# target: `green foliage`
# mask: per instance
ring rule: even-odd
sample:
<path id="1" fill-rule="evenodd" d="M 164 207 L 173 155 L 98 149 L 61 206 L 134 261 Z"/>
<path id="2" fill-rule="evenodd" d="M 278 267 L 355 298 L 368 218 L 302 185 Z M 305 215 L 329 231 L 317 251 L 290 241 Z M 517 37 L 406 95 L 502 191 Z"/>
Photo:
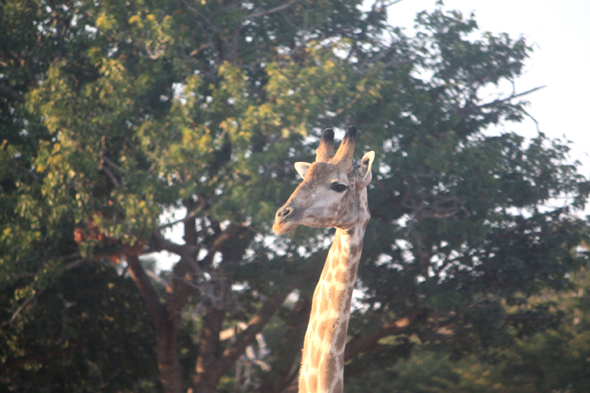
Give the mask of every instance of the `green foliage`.
<path id="1" fill-rule="evenodd" d="M 458 360 L 452 360 L 448 354 L 438 351 L 429 345 L 418 346 L 410 358 L 402 360 L 384 369 L 378 369 L 366 374 L 363 378 L 350 383 L 349 388 L 351 392 L 367 390 L 367 384 L 371 384 L 371 391 L 380 392 L 446 392 L 450 391 L 462 393 L 481 392 L 587 392 L 590 385 L 588 359 L 590 355 L 590 344 L 588 332 L 588 274 L 585 269 L 572 276 L 572 284 L 574 291 L 562 292 L 545 291 L 541 296 L 529 299 L 532 304 L 552 302 L 553 306 L 563 312 L 563 321 L 550 329 L 540 329 L 534 334 L 519 338 L 515 337 L 513 343 L 495 355 L 492 361 L 484 361 L 475 354 Z M 542 317 L 537 315 L 533 319 L 537 328 Z"/>
<path id="2" fill-rule="evenodd" d="M 28 354 L 48 354 L 49 363 L 34 358 L 8 371 L 7 386 L 14 390 L 60 387 L 69 391 L 94 390 L 106 383 L 118 390 L 158 389 L 152 331 L 142 307 L 151 308 L 144 291 L 142 304 L 125 271 L 126 257 L 167 249 L 182 257 L 173 272 L 150 276 L 157 306 L 170 307 L 183 284 L 192 288 L 181 304 L 177 351 L 185 384 L 191 384 L 197 363 L 205 358 L 219 360 L 232 343 L 203 337 L 208 315 L 222 314 L 217 330 L 248 321 L 273 297 L 295 286 L 300 299 L 280 309 L 266 327 L 272 373 L 255 368 L 247 390 L 279 391 L 293 381 L 313 290 L 325 257 L 330 231 L 301 228 L 287 238 L 274 238 L 269 231 L 277 208 L 285 201 L 298 181 L 292 163 L 311 159 L 322 128 L 356 125 L 360 131 L 357 155 L 369 149 L 377 151 L 374 179 L 369 191 L 372 220 L 368 226 L 358 287 L 362 292 L 350 326 L 350 347 L 372 342 L 349 362 L 350 391 L 360 390 L 369 379 L 375 391 L 420 382 L 411 359 L 394 367 L 396 360 L 408 357 L 417 342 L 448 354 L 437 358 L 421 351 L 419 361 L 430 366 L 438 382 L 423 389 L 450 390 L 470 375 L 488 381 L 497 375 L 449 366 L 448 359 L 472 358 L 474 351 L 490 360 L 512 347 L 550 352 L 584 340 L 581 334 L 540 336 L 544 330 L 559 331 L 564 309 L 532 300 L 545 290 L 562 291 L 572 287 L 567 274 L 588 262 L 575 248 L 588 239 L 587 223 L 574 215 L 588 198 L 588 182 L 568 159 L 568 143 L 541 135 L 529 141 L 511 132 L 489 137 L 486 127 L 524 119 L 526 102 L 513 95 L 486 102 L 489 90 L 517 79 L 531 50 L 524 40 L 480 32 L 474 19 L 442 10 L 417 15 L 418 32 L 414 38 L 387 24 L 387 8 L 360 11 L 360 1 L 263 2 L 209 1 L 77 1 L 16 0 L 3 2 L 0 24 L 0 282 L 5 364 Z M 185 244 L 163 243 L 162 212 L 186 208 L 187 218 L 175 224 L 183 227 Z M 229 372 L 212 384 L 229 391 L 242 384 Z M 398 330 L 379 329 L 403 321 Z M 544 381 L 535 388 L 562 384 Z"/>
<path id="3" fill-rule="evenodd" d="M 117 274 L 113 269 L 95 263 L 67 271 L 52 283 L 39 290 L 26 290 L 16 282 L 13 286 L 4 287 L 0 294 L 2 304 L 16 306 L 20 304 L 25 307 L 12 323 L 4 324 L 0 334 L 1 372 L 3 385 L 7 391 L 53 391 L 59 387 L 69 391 L 93 391 L 105 389 L 130 392 L 140 388 L 146 391 L 158 391 L 152 376 L 157 371 L 152 325 L 147 321 L 140 298 L 132 281 Z M 1 315 L 3 322 L 11 320 L 11 308 L 3 308 Z M 22 298 L 29 298 L 34 295 L 34 302 L 23 303 Z"/>

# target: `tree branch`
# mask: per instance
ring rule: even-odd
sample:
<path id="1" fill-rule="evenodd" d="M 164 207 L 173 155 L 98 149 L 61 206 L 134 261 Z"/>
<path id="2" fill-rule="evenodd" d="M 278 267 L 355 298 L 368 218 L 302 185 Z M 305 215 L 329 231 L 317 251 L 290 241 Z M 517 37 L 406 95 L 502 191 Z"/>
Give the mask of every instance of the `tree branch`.
<path id="1" fill-rule="evenodd" d="M 105 155 L 101 153 L 101 159 L 109 165 L 121 172 L 126 172 L 122 168 L 117 165 Z"/>
<path id="2" fill-rule="evenodd" d="M 345 360 L 351 359 L 359 354 L 359 353 L 367 351 L 375 345 L 380 339 L 388 336 L 400 334 L 408 330 L 410 326 L 418 322 L 418 320 L 424 318 L 426 313 L 422 310 L 413 310 L 408 316 L 401 318 L 394 322 L 382 324 L 370 337 L 363 337 L 359 335 L 355 336 L 351 341 L 347 343 L 345 351 Z"/>
<path id="3" fill-rule="evenodd" d="M 188 283 L 203 271 L 209 270 L 212 264 L 215 254 L 223 248 L 239 231 L 245 228 L 231 223 L 215 240 L 209 249 L 207 255 L 199 262 L 195 263 L 196 254 L 182 254 L 181 261 L 173 268 L 173 275 L 167 287 L 167 307 L 169 315 L 176 319 L 180 316 L 180 311 L 190 295 L 194 290 L 194 286 Z"/>
<path id="4" fill-rule="evenodd" d="M 164 286 L 168 286 L 168 282 L 160 277 L 156 274 L 153 272 L 149 270 L 146 271 L 146 275 L 153 279 L 155 281 Z"/>
<path id="5" fill-rule="evenodd" d="M 401 2 L 403 0 L 393 0 L 386 3 L 383 2 L 382 5 L 384 8 L 390 7 L 389 6 L 397 4 Z"/>
<path id="6" fill-rule="evenodd" d="M 505 317 L 504 320 L 508 322 L 513 321 L 517 321 L 550 320 L 559 320 L 561 317 L 557 315 L 551 315 L 529 314 L 513 314 Z"/>
<path id="7" fill-rule="evenodd" d="M 484 104 L 478 106 L 478 108 L 483 108 L 492 106 L 520 97 L 527 95 L 546 87 L 545 85 L 537 87 L 536 87 L 521 93 L 516 94 L 512 94 L 508 97 L 506 97 L 502 99 L 498 99 L 488 103 Z"/>
<path id="8" fill-rule="evenodd" d="M 197 207 L 191 211 L 184 217 L 182 218 L 166 224 L 164 224 L 158 227 L 158 229 L 162 229 L 173 226 L 177 224 L 182 222 L 186 222 L 191 219 L 195 218 L 199 213 L 203 211 L 207 204 L 203 197 L 199 196 L 199 200 L 203 200 L 203 203 L 199 203 Z"/>
<path id="9" fill-rule="evenodd" d="M 66 265 L 63 268 L 65 271 L 70 270 L 79 266 L 86 262 L 97 259 L 104 256 L 98 256 L 100 257 L 88 258 L 81 258 Z M 38 272 L 35 273 L 28 272 L 24 273 L 14 274 L 11 279 L 17 279 L 29 277 L 35 277 L 40 273 Z M 79 256 L 80 256 L 79 252 L 65 257 L 60 258 L 57 260 L 64 260 Z"/>
<path id="10" fill-rule="evenodd" d="M 209 268 L 213 261 L 216 252 L 220 251 L 224 244 L 234 237 L 242 227 L 236 225 L 232 223 L 215 239 L 206 256 L 202 260 L 198 262 L 200 267 L 206 270 Z"/>
<path id="11" fill-rule="evenodd" d="M 168 320 L 168 316 L 165 308 L 161 305 L 159 297 L 154 289 L 137 256 L 133 255 L 126 256 L 131 276 L 139 290 L 140 293 L 145 303 L 147 310 L 155 324 L 157 330 L 162 330 Z"/>
<path id="12" fill-rule="evenodd" d="M 44 291 L 42 290 L 36 292 L 29 298 L 17 309 L 9 320 L 1 324 L 4 326 L 11 324 L 24 308 L 33 300 Z"/>
<path id="13" fill-rule="evenodd" d="M 282 5 L 273 8 L 269 10 L 253 13 L 243 18 L 243 21 L 252 19 L 271 14 L 280 11 L 289 7 L 295 3 L 295 0 L 290 0 L 290 1 Z"/>
<path id="14" fill-rule="evenodd" d="M 195 374 L 193 378 L 193 390 L 197 392 L 207 390 L 204 386 L 209 386 L 213 387 L 217 385 L 218 380 L 223 374 L 219 375 L 215 373 L 218 369 L 217 364 L 217 358 L 220 346 L 220 337 L 219 333 L 221 329 L 225 314 L 225 309 L 209 308 L 203 318 L 199 347 Z"/>
<path id="15" fill-rule="evenodd" d="M 250 320 L 246 329 L 236 336 L 236 341 L 224 351 L 223 355 L 216 363 L 216 367 L 214 373 L 220 378 L 223 374 L 229 370 L 246 348 L 249 345 L 255 340 L 256 334 L 260 333 L 270 320 L 283 304 L 285 300 L 295 286 L 291 285 L 287 290 L 280 293 L 274 297 L 266 301 L 257 313 Z"/>
<path id="16" fill-rule="evenodd" d="M 120 185 L 119 181 L 117 179 L 111 171 L 107 167 L 103 166 L 101 169 L 106 173 L 116 187 L 119 187 Z"/>
<path id="17" fill-rule="evenodd" d="M 207 17 L 200 12 L 197 8 L 190 6 L 186 0 L 182 0 L 183 4 L 190 10 L 194 12 L 199 15 L 202 19 L 213 31 L 217 33 L 219 32 L 216 25 L 211 22 L 208 17 Z"/>
<path id="18" fill-rule="evenodd" d="M 201 270 L 195 262 L 188 259 L 188 257 L 183 256 L 179 262 L 174 267 L 170 279 L 166 288 L 166 306 L 169 315 L 173 317 L 176 321 L 180 321 L 180 312 L 191 293 L 195 290 L 195 286 L 191 284 L 195 279 Z"/>
<path id="19" fill-rule="evenodd" d="M 160 251 L 164 250 L 182 257 L 191 257 L 195 258 L 199 250 L 199 247 L 186 244 L 184 245 L 178 244 L 168 240 L 161 233 L 157 232 L 152 235 L 152 242 L 154 246 L 153 251 Z"/>
<path id="20" fill-rule="evenodd" d="M 55 346 L 43 351 L 30 353 L 20 357 L 9 359 L 3 364 L 0 367 L 0 381 L 4 377 L 7 372 L 11 369 L 19 367 L 26 363 L 45 360 L 50 358 L 72 354 L 80 351 L 86 347 L 87 343 L 81 340 L 76 343 L 75 347 L 65 348 L 65 349 L 60 346 Z"/>

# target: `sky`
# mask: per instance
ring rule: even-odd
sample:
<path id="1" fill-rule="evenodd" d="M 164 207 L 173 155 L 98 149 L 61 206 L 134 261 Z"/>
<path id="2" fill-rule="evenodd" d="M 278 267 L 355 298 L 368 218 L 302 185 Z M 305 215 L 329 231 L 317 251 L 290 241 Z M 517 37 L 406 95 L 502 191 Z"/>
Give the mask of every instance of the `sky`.
<path id="1" fill-rule="evenodd" d="M 444 10 L 460 10 L 465 17 L 474 14 L 481 32 L 507 33 L 514 39 L 524 37 L 534 50 L 527 62 L 523 74 L 516 82 L 517 93 L 541 86 L 547 86 L 523 98 L 530 102 L 528 112 L 538 121 L 538 129 L 534 121 L 527 119 L 520 123 L 510 123 L 502 126 L 502 130 L 511 131 L 528 138 L 535 137 L 539 130 L 551 138 L 559 138 L 572 141 L 571 161 L 579 160 L 582 164 L 581 173 L 590 178 L 590 127 L 585 118 L 590 110 L 590 27 L 590 0 L 444 0 Z M 416 14 L 423 10 L 431 11 L 435 9 L 436 0 L 404 0 L 389 7 L 389 22 L 395 26 L 404 27 L 410 35 Z M 166 270 L 179 258 L 163 252 L 156 256 L 159 268 Z M 165 235 L 182 243 L 182 232 L 179 225 Z M 180 219 L 185 212 L 178 210 L 170 214 L 164 221 Z M 590 215 L 590 208 L 585 212 Z"/>
<path id="2" fill-rule="evenodd" d="M 538 122 L 539 130 L 551 138 L 559 138 L 572 141 L 571 159 L 580 161 L 583 165 L 581 172 L 586 177 L 590 176 L 590 126 L 585 118 L 590 109 L 590 0 L 444 0 L 444 10 L 460 10 L 467 17 L 473 12 L 481 32 L 507 33 L 514 39 L 524 37 L 529 45 L 533 47 L 533 51 L 526 63 L 523 75 L 516 82 L 517 93 L 541 86 L 546 87 L 522 98 L 531 103 L 527 110 Z M 391 6 L 388 12 L 390 24 L 411 30 L 417 13 L 423 10 L 435 10 L 435 0 L 404 0 Z M 529 138 L 537 135 L 537 126 L 532 120 L 528 119 L 521 123 L 505 124 L 504 129 Z"/>

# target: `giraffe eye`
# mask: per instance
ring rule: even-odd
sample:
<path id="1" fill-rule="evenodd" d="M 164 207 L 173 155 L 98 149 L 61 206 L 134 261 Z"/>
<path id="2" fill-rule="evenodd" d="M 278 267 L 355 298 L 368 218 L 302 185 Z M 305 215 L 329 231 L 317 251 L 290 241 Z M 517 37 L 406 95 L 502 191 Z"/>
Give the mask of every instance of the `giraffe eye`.
<path id="1" fill-rule="evenodd" d="M 336 182 L 331 184 L 331 188 L 335 191 L 340 193 L 346 190 L 347 188 L 347 186 L 346 185 L 341 183 L 336 183 Z"/>

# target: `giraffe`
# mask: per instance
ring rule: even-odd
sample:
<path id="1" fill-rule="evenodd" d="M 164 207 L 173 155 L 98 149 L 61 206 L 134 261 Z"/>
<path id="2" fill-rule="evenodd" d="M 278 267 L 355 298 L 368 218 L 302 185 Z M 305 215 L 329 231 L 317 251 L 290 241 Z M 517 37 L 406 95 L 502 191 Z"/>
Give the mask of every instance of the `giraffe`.
<path id="1" fill-rule="evenodd" d="M 320 278 L 314 292 L 310 317 L 304 341 L 299 381 L 299 393 L 343 393 L 344 356 L 351 302 L 366 226 L 370 218 L 367 197 L 367 186 L 372 178 L 371 168 L 375 155 L 373 151 L 366 153 L 358 166 L 352 165 L 357 129 L 350 126 L 336 154 L 333 146 L 334 132 L 330 129 L 324 130 L 316 155 L 316 161 L 312 163 L 296 162 L 295 167 L 303 180 L 285 204 L 277 211 L 273 228 L 278 235 L 290 232 L 300 225 L 323 228 L 336 227 L 336 232 Z"/>

